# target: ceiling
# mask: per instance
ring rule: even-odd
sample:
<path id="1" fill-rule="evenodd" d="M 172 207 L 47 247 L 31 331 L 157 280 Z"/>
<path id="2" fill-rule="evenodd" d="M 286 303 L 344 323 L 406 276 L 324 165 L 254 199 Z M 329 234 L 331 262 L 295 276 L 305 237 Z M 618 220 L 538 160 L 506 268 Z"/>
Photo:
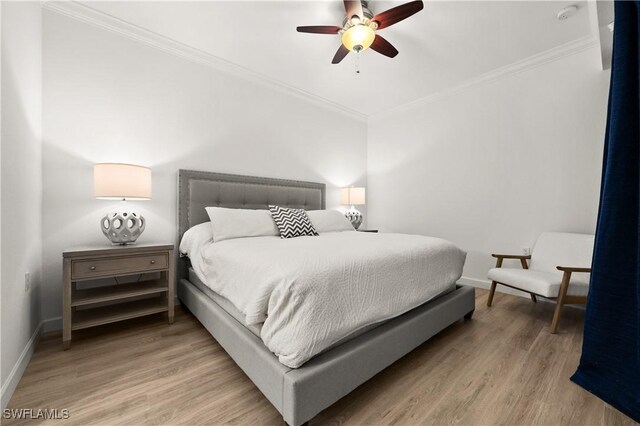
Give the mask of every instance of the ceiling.
<path id="1" fill-rule="evenodd" d="M 355 73 L 355 54 L 351 54 L 338 65 L 331 65 L 331 59 L 341 43 L 339 36 L 296 33 L 296 25 L 341 25 L 344 14 L 342 0 L 327 1 L 277 1 L 143 2 L 84 2 L 88 6 L 143 28 L 165 36 L 365 115 L 371 115 L 452 88 L 470 79 L 572 41 L 588 37 L 591 30 L 586 2 L 556 1 L 426 1 L 424 10 L 404 21 L 379 32 L 401 52 L 393 60 L 369 50 L 359 54 L 360 75 Z M 579 5 L 578 13 L 566 21 L 556 20 L 559 9 L 571 4 Z M 374 14 L 404 3 L 372 0 L 368 6 Z"/>

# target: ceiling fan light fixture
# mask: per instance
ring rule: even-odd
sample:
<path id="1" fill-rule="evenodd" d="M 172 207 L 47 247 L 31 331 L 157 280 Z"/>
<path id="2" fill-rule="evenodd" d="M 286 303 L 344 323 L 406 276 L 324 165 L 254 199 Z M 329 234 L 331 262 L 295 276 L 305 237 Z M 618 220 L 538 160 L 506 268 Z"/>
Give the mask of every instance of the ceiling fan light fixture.
<path id="1" fill-rule="evenodd" d="M 332 60 L 331 64 L 338 64 L 351 52 L 360 52 L 369 48 L 376 52 L 389 58 L 394 58 L 399 54 L 398 50 L 382 36 L 376 34 L 376 30 L 389 27 L 421 11 L 424 7 L 423 0 L 413 0 L 374 15 L 368 7 L 368 0 L 344 0 L 345 14 L 342 21 L 342 26 L 330 26 L 326 25 L 314 26 L 298 26 L 296 31 L 304 33 L 327 34 L 341 35 L 341 43 Z"/>
<path id="2" fill-rule="evenodd" d="M 347 29 L 342 35 L 342 43 L 348 50 L 358 52 L 365 50 L 371 46 L 375 38 L 375 33 L 373 29 L 366 25 L 362 24 L 358 24 Z"/>

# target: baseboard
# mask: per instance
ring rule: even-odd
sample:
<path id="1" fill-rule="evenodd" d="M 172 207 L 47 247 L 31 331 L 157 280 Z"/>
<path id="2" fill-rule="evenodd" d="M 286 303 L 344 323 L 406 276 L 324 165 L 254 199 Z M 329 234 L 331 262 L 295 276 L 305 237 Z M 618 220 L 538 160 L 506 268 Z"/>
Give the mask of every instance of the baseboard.
<path id="1" fill-rule="evenodd" d="M 470 286 L 478 288 L 486 289 L 490 289 L 491 282 L 487 280 L 482 280 L 463 276 L 458 280 L 458 284 Z M 496 292 L 513 295 L 521 297 L 529 298 L 531 294 L 524 292 L 508 287 L 499 285 L 496 289 Z"/>
<path id="2" fill-rule="evenodd" d="M 42 334 L 49 333 L 49 332 L 62 330 L 62 317 L 56 317 L 45 320 L 42 321 Z"/>
<path id="3" fill-rule="evenodd" d="M 44 321 L 41 321 L 29 340 L 17 361 L 2 386 L 1 393 L 1 409 L 4 410 L 9 402 L 27 367 L 35 350 L 43 328 Z"/>

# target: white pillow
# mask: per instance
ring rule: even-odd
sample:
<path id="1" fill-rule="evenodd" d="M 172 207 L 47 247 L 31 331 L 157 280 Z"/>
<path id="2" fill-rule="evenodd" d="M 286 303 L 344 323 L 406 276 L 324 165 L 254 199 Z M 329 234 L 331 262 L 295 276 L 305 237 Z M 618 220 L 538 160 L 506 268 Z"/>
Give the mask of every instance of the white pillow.
<path id="1" fill-rule="evenodd" d="M 318 233 L 352 231 L 356 230 L 354 228 L 346 217 L 341 212 L 334 210 L 313 210 L 311 211 L 307 211 L 307 215 L 311 221 L 313 226 Z"/>
<path id="2" fill-rule="evenodd" d="M 191 257 L 207 243 L 213 241 L 213 236 L 211 224 L 210 222 L 204 222 L 190 228 L 184 233 L 179 246 L 180 253 L 185 255 Z"/>
<path id="3" fill-rule="evenodd" d="M 280 236 L 279 232 L 269 210 L 235 209 L 216 207 L 207 207 L 206 210 L 211 221 L 214 242 L 237 238 L 265 236 Z"/>

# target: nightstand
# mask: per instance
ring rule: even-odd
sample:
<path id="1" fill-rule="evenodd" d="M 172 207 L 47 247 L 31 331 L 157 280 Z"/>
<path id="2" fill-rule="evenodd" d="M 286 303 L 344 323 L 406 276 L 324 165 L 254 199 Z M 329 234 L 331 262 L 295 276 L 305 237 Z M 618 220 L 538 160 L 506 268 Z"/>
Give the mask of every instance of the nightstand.
<path id="1" fill-rule="evenodd" d="M 376 229 L 358 229 L 358 232 L 363 232 L 374 233 L 378 233 L 378 230 Z"/>
<path id="2" fill-rule="evenodd" d="M 135 244 L 137 245 L 95 247 L 68 250 L 63 253 L 63 344 L 65 350 L 69 348 L 73 331 L 142 316 L 163 312 L 167 312 L 169 324 L 173 323 L 174 315 L 174 245 L 165 245 Z M 143 274 L 149 274 L 159 278 L 118 284 L 118 277 L 125 281 L 131 281 L 124 278 L 138 275 L 138 281 Z M 86 282 L 101 279 L 113 279 L 113 284 L 81 288 Z"/>

